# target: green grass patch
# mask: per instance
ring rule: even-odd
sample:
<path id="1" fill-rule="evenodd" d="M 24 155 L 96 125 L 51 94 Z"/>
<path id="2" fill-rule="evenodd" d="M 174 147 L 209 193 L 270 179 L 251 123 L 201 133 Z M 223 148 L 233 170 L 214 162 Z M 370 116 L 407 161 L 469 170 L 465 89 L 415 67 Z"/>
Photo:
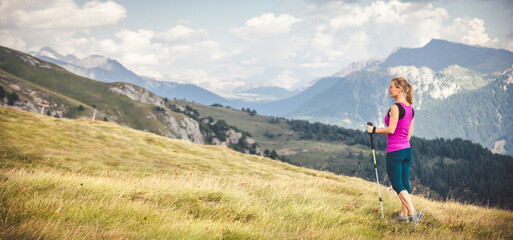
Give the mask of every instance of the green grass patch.
<path id="1" fill-rule="evenodd" d="M 408 224 L 395 223 L 393 219 L 401 209 L 396 194 L 382 187 L 385 220 L 381 221 L 376 184 L 352 177 L 340 176 L 331 173 L 298 167 L 258 156 L 242 154 L 220 146 L 204 146 L 133 130 L 104 121 L 58 119 L 8 108 L 0 107 L 0 203 L 0 239 L 38 238 L 61 239 L 247 239 L 371 239 L 508 239 L 513 238 L 513 212 L 449 202 L 432 201 L 413 195 L 415 206 L 426 214 L 424 222 L 414 229 Z M 323 148 L 330 150 L 336 146 L 327 146 Z"/>

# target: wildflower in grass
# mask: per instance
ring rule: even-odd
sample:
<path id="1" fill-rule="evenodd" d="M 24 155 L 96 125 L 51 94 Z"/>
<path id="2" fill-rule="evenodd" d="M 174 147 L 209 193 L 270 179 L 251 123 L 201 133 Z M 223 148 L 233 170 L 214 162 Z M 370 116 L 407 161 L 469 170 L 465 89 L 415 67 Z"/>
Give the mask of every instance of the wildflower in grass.
<path id="1" fill-rule="evenodd" d="M 178 170 L 179 169 L 181 165 L 180 162 L 176 168 L 175 169 L 174 171 L 175 177 L 176 180 L 178 177 L 178 173 L 179 175 Z"/>

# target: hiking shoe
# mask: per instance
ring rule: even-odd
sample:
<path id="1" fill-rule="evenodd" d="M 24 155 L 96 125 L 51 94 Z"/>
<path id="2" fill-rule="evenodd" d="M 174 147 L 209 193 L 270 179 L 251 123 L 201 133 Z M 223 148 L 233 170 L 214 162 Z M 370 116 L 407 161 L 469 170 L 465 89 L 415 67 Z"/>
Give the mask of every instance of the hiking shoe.
<path id="1" fill-rule="evenodd" d="M 412 217 L 412 224 L 414 227 L 421 222 L 421 221 L 424 217 L 424 214 L 422 212 L 416 211 L 415 212 Z"/>
<path id="2" fill-rule="evenodd" d="M 400 222 L 409 222 L 409 217 L 407 216 L 402 216 L 398 215 L 395 219 L 395 221 Z"/>

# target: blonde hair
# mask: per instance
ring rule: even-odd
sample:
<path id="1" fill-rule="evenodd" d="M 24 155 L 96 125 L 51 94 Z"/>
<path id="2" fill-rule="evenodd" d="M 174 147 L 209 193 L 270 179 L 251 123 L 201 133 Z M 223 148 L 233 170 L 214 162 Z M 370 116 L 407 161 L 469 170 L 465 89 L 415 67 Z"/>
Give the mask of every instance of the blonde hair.
<path id="1" fill-rule="evenodd" d="M 397 88 L 401 88 L 406 95 L 406 100 L 411 106 L 413 103 L 413 88 L 407 81 L 407 80 L 401 77 L 398 77 L 391 80 L 394 82 Z"/>

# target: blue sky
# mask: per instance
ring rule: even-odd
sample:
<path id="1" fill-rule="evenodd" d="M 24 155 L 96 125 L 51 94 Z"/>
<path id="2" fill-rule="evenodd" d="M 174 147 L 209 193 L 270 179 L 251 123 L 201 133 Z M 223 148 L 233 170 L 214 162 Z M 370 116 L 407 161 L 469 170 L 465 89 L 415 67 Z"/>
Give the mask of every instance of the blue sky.
<path id="1" fill-rule="evenodd" d="M 228 97 L 234 89 L 261 86 L 277 86 L 293 90 L 319 77 L 328 76 L 340 70 L 350 63 L 375 58 L 385 58 L 397 47 L 421 47 L 431 39 L 436 38 L 473 45 L 513 50 L 513 0 L 441 0 L 437 1 L 417 0 L 348 0 L 344 1 L 318 0 L 238 1 L 234 0 L 202 1 L 119 0 L 115 1 L 61 0 L 38 1 L 34 0 L 0 0 L 0 45 L 28 52 L 48 46 L 63 54 L 71 54 L 81 57 L 97 54 L 115 59 L 138 74 L 164 80 L 196 84 Z"/>

